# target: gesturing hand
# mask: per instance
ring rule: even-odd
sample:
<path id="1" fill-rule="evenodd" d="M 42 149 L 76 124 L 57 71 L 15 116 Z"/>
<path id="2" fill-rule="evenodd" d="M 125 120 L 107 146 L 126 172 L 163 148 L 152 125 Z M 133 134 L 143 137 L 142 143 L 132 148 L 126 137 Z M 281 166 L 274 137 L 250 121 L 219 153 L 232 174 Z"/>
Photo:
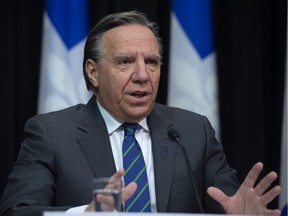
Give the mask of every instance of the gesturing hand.
<path id="1" fill-rule="evenodd" d="M 271 172 L 268 174 L 255 186 L 255 183 L 259 175 L 263 168 L 263 164 L 259 162 L 255 164 L 246 177 L 244 181 L 234 196 L 229 197 L 217 188 L 213 187 L 208 187 L 207 191 L 210 196 L 222 205 L 227 214 L 265 215 L 280 215 L 281 213 L 279 209 L 267 209 L 267 204 L 271 202 L 274 198 L 280 194 L 281 189 L 278 185 L 267 191 L 270 186 L 277 178 L 277 173 Z"/>
<path id="2" fill-rule="evenodd" d="M 104 211 L 113 211 L 114 209 L 114 199 L 110 196 L 106 196 L 102 194 L 98 194 L 97 197 L 97 201 L 101 204 Z M 137 184 L 134 182 L 132 182 L 126 186 L 122 191 L 121 196 L 122 202 L 124 202 L 128 199 L 133 195 L 137 188 Z M 111 177 L 116 178 L 121 178 L 124 174 L 124 170 L 122 169 L 120 169 Z M 87 207 L 85 210 L 86 211 L 95 211 L 95 204 L 93 200 Z M 113 187 L 113 185 L 110 186 Z"/>

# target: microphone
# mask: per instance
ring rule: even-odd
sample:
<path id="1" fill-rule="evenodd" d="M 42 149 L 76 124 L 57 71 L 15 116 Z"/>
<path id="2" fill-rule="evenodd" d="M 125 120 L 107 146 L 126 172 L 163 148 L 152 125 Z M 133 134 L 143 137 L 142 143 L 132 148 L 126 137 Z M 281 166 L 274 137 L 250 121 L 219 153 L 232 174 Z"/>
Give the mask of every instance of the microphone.
<path id="1" fill-rule="evenodd" d="M 182 151 L 183 152 L 190 179 L 193 189 L 194 189 L 197 203 L 200 210 L 200 213 L 204 213 L 204 209 L 201 201 L 200 198 L 198 191 L 195 184 L 194 177 L 192 172 L 192 168 L 191 163 L 188 157 L 186 149 L 181 143 L 180 140 L 180 136 L 178 132 L 174 129 L 172 128 L 168 130 L 168 136 L 171 140 L 176 141 Z"/>

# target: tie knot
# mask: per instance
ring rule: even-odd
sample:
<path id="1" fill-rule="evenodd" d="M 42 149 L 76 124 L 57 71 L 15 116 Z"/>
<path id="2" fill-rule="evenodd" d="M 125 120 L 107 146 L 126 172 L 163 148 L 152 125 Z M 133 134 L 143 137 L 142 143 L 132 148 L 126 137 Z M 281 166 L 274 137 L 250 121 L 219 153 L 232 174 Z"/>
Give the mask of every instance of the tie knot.
<path id="1" fill-rule="evenodd" d="M 137 123 L 128 123 L 126 122 L 122 124 L 122 128 L 124 129 L 125 136 L 130 136 L 128 135 L 133 136 L 134 136 L 136 129 L 138 125 Z"/>

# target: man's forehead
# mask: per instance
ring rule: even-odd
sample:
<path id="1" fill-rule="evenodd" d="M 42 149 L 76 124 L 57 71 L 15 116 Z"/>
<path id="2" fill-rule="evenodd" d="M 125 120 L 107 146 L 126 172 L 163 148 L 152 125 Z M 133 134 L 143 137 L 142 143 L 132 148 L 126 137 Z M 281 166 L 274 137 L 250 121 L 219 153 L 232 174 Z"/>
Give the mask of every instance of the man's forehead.
<path id="1" fill-rule="evenodd" d="M 140 52 L 144 54 L 151 55 L 159 55 L 159 45 L 155 36 L 151 30 L 144 26 L 138 25 L 126 25 L 128 26 L 123 26 L 112 29 L 106 32 L 103 36 L 104 47 L 111 51 L 119 53 L 119 55 L 135 55 Z"/>
<path id="2" fill-rule="evenodd" d="M 120 43 L 125 42 L 132 40 L 135 40 L 137 43 L 137 40 L 141 41 L 144 40 L 157 42 L 157 40 L 155 36 L 151 30 L 147 27 L 139 24 L 128 24 L 130 25 L 125 25 L 113 28 L 104 33 L 103 37 L 107 39 L 108 40 Z"/>

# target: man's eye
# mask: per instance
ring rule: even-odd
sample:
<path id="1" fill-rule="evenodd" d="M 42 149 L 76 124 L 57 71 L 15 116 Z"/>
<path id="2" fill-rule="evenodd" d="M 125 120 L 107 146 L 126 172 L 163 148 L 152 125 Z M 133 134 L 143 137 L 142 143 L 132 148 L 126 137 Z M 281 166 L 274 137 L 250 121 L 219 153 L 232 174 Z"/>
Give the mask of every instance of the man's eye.
<path id="1" fill-rule="evenodd" d="M 158 65 L 158 60 L 152 59 L 147 59 L 146 62 L 146 64 L 153 65 Z"/>
<path id="2" fill-rule="evenodd" d="M 128 59 L 124 58 L 126 59 L 120 59 L 118 62 L 118 64 L 123 65 L 129 64 L 132 62 L 130 61 L 132 60 Z"/>

